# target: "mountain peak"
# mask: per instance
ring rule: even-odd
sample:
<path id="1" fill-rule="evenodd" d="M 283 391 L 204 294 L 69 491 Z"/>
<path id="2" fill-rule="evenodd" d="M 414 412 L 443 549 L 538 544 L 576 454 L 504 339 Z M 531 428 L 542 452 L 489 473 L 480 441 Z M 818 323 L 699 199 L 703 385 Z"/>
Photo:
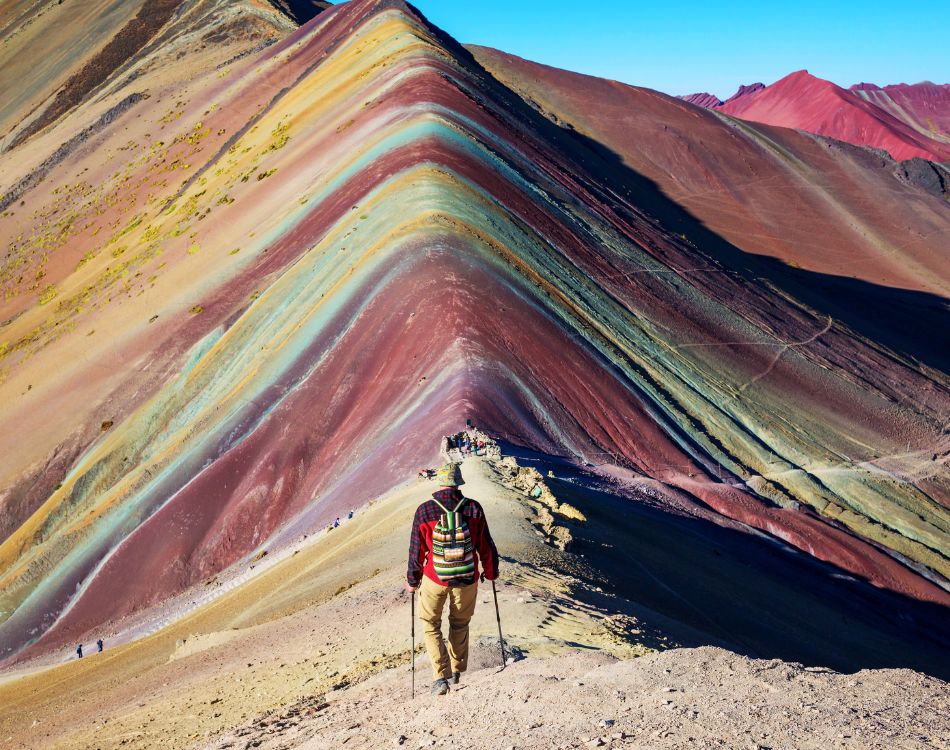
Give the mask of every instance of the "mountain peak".
<path id="1" fill-rule="evenodd" d="M 740 85 L 736 93 L 723 102 L 722 102 L 720 106 L 728 102 L 732 102 L 736 100 L 755 93 L 765 88 L 764 84 L 760 82 L 747 85 Z"/>
<path id="2" fill-rule="evenodd" d="M 688 95 L 681 95 L 677 97 L 694 105 L 713 109 L 721 106 L 723 102 L 715 96 L 707 92 L 701 92 Z"/>

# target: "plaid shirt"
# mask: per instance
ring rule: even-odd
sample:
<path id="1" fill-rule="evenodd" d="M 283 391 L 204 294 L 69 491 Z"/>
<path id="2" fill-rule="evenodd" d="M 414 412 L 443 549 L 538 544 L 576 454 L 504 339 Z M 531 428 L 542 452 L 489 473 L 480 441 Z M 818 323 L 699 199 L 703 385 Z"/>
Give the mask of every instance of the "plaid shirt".
<path id="1" fill-rule="evenodd" d="M 432 532 L 444 512 L 434 500 L 427 500 L 418 507 L 414 517 L 409 546 L 407 581 L 411 586 L 418 586 L 424 574 L 439 585 L 446 585 L 436 576 L 430 555 Z M 469 526 L 475 557 L 475 570 L 471 581 L 455 581 L 450 585 L 469 585 L 478 579 L 480 561 L 488 580 L 496 580 L 498 573 L 498 553 L 490 534 L 484 512 L 480 504 L 472 499 L 467 499 L 460 512 Z M 457 489 L 442 489 L 433 493 L 433 497 L 451 511 L 464 496 Z"/>

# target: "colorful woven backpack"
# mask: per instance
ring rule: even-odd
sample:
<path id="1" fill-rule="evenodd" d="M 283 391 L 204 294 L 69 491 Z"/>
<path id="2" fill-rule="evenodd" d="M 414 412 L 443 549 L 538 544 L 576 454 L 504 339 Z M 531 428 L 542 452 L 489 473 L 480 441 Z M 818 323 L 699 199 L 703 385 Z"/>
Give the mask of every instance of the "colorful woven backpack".
<path id="1" fill-rule="evenodd" d="M 448 584 L 454 581 L 463 580 L 470 581 L 474 576 L 475 567 L 471 535 L 467 522 L 460 511 L 467 499 L 463 497 L 456 507 L 450 511 L 437 500 L 433 499 L 444 512 L 433 530 L 432 551 L 432 562 L 437 577 L 444 583 Z"/>

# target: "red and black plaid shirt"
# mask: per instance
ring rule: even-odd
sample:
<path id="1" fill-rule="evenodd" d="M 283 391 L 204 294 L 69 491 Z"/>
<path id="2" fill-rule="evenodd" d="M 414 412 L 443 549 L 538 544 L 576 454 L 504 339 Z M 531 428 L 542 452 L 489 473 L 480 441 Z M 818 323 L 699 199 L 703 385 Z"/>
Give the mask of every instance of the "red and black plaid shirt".
<path id="1" fill-rule="evenodd" d="M 427 500 L 418 507 L 414 519 L 410 538 L 407 577 L 410 586 L 418 586 L 424 574 L 439 585 L 446 585 L 435 573 L 431 554 L 433 530 L 444 512 L 434 500 Z M 453 581 L 451 585 L 469 585 L 478 579 L 480 561 L 487 580 L 496 580 L 498 573 L 498 553 L 490 534 L 484 511 L 478 501 L 468 498 L 460 510 L 468 525 L 471 536 L 475 560 L 475 569 L 471 580 Z M 449 510 L 453 510 L 464 497 L 458 489 L 442 489 L 433 493 L 433 497 Z"/>

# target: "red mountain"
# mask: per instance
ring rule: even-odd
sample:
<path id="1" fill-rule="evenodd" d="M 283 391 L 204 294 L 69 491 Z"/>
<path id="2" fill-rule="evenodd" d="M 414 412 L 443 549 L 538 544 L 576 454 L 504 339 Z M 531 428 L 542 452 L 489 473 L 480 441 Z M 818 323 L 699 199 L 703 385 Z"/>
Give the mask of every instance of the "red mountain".
<path id="1" fill-rule="evenodd" d="M 860 83 L 849 88 L 852 92 L 906 123 L 926 136 L 950 144 L 950 84 L 936 84 L 926 81 L 915 84 L 900 84 L 881 87 L 871 83 Z"/>
<path id="2" fill-rule="evenodd" d="M 886 150 L 896 159 L 919 157 L 934 161 L 950 161 L 950 141 L 947 136 L 946 121 L 948 110 L 944 103 L 950 96 L 945 89 L 928 97 L 925 89 L 911 92 L 896 86 L 890 89 L 848 90 L 801 70 L 791 74 L 771 85 L 756 91 L 732 98 L 715 109 L 746 120 L 799 129 L 859 145 L 870 146 Z M 913 104 L 908 108 L 901 107 L 905 102 Z"/>

